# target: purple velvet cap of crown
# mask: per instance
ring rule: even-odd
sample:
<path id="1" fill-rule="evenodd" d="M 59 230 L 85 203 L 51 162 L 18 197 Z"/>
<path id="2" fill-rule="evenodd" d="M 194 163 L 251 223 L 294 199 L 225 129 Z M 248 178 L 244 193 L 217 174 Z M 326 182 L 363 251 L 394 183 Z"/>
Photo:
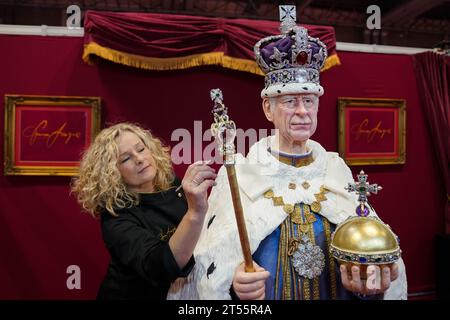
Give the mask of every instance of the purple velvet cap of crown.
<path id="1" fill-rule="evenodd" d="M 324 64 L 325 55 L 318 55 L 321 49 L 320 45 L 316 42 L 310 41 L 307 47 L 308 51 L 302 51 L 293 59 L 292 54 L 293 45 L 295 49 L 295 41 L 290 37 L 285 37 L 277 41 L 270 43 L 265 46 L 260 50 L 260 54 L 263 59 L 269 67 L 272 63 L 277 62 L 274 56 L 273 57 L 275 47 L 281 53 L 285 53 L 284 60 L 285 58 L 285 68 L 300 67 L 305 65 L 308 61 L 309 56 L 311 56 L 311 62 L 315 62 L 315 63 L 319 68 Z"/>
<path id="2" fill-rule="evenodd" d="M 285 37 L 285 38 L 279 40 L 268 44 L 260 50 L 261 55 L 265 62 L 269 65 L 270 65 L 270 63 L 274 61 L 274 59 L 270 59 L 270 56 L 272 56 L 274 52 L 274 47 L 275 47 L 281 52 L 287 53 L 288 54 L 287 58 L 291 61 L 291 48 L 294 41 L 289 37 Z"/>

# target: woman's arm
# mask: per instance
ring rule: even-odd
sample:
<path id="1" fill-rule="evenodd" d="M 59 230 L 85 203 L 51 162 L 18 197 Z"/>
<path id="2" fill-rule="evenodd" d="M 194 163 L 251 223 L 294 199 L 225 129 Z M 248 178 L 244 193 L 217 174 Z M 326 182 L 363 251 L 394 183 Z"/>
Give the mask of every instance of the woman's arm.
<path id="1" fill-rule="evenodd" d="M 169 245 L 175 258 L 180 268 L 183 268 L 187 264 L 191 257 L 201 232 L 205 216 L 207 212 L 208 206 L 207 197 L 208 199 L 208 189 L 214 185 L 216 176 L 215 170 L 210 167 L 204 162 L 198 162 L 189 166 L 182 181 L 182 185 L 188 204 L 188 210 L 178 226 L 176 231 L 169 240 Z"/>

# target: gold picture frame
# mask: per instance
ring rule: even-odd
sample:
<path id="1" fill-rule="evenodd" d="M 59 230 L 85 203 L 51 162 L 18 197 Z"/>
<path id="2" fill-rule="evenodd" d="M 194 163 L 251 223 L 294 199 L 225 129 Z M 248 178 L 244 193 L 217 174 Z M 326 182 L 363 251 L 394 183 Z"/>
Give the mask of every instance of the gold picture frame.
<path id="1" fill-rule="evenodd" d="M 406 160 L 406 101 L 403 99 L 392 99 L 340 97 L 338 100 L 338 137 L 339 153 L 348 165 L 371 165 L 404 164 Z"/>
<path id="2" fill-rule="evenodd" d="M 13 95 L 9 94 L 5 96 L 5 127 L 4 160 L 4 175 L 27 175 L 42 176 L 46 175 L 61 176 L 74 176 L 78 171 L 79 161 L 82 153 L 88 146 L 100 130 L 101 106 L 101 101 L 100 97 L 65 96 Z"/>

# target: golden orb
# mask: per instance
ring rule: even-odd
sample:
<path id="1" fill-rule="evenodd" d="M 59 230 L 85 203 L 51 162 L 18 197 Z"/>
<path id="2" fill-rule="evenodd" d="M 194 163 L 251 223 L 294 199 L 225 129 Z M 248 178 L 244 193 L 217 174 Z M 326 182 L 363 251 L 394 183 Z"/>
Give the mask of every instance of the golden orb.
<path id="1" fill-rule="evenodd" d="M 367 201 L 367 197 L 371 194 L 376 194 L 383 188 L 376 184 L 370 184 L 368 181 L 368 175 L 362 171 L 357 176 L 358 182 L 350 183 L 344 188 L 349 192 L 355 192 L 358 196 L 359 205 L 355 209 L 357 216 L 352 216 L 338 225 L 332 236 L 330 252 L 333 256 L 341 264 L 347 265 L 347 269 L 350 274 L 352 265 L 358 265 L 360 268 L 360 275 L 362 279 L 367 279 L 367 266 L 372 265 L 385 266 L 390 265 L 398 260 L 401 254 L 398 237 L 392 232 L 391 228 L 375 216 L 369 216 L 370 210 L 366 205 Z"/>
<path id="2" fill-rule="evenodd" d="M 374 216 L 361 217 L 359 216 L 353 216 L 338 225 L 332 236 L 331 247 L 331 254 L 342 264 L 346 264 L 350 273 L 351 265 L 357 265 L 361 267 L 361 277 L 366 279 L 366 267 L 369 265 L 378 265 L 380 266 L 389 265 L 395 262 L 400 258 L 401 252 L 399 245 L 398 237 L 393 232 L 390 227 Z"/>

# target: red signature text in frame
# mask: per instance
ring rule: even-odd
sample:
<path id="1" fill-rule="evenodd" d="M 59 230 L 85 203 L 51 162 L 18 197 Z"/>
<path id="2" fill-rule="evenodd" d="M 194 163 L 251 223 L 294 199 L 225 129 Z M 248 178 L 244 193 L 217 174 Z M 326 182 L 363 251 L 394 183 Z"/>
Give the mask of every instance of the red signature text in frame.
<path id="1" fill-rule="evenodd" d="M 66 126 L 67 126 L 67 122 L 62 123 L 62 125 L 56 130 L 49 132 L 44 132 L 48 125 L 48 120 L 43 120 L 35 126 L 29 126 L 23 129 L 23 135 L 25 138 L 29 138 L 29 144 L 32 145 L 36 142 L 37 139 L 45 139 L 47 148 L 51 148 L 60 137 L 64 144 L 68 144 L 72 138 L 79 139 L 81 136 L 81 132 L 77 132 L 64 131 Z"/>
<path id="2" fill-rule="evenodd" d="M 392 129 L 383 129 L 382 126 L 382 120 L 378 121 L 377 125 L 372 128 L 369 127 L 369 119 L 365 118 L 361 123 L 357 123 L 353 125 L 350 129 L 351 134 L 355 134 L 355 140 L 359 140 L 359 138 L 364 137 L 365 137 L 368 143 L 372 142 L 379 134 L 379 138 L 382 139 L 387 135 L 393 134 L 392 133 Z"/>

